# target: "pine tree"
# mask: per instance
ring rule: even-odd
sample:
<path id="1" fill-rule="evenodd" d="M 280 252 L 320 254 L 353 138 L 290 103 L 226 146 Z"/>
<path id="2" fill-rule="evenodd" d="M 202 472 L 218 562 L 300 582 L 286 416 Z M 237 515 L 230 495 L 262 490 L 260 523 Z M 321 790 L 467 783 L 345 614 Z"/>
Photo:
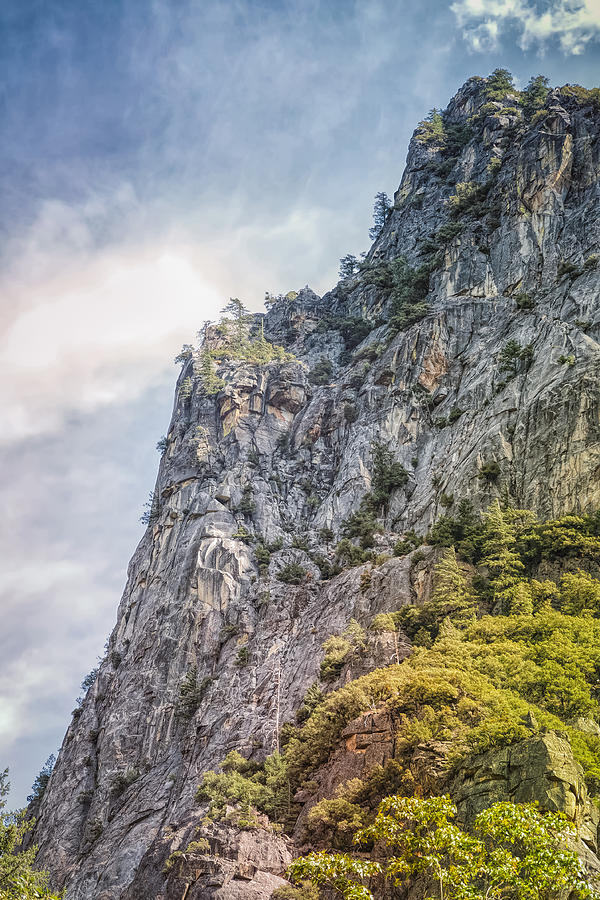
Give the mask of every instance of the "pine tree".
<path id="1" fill-rule="evenodd" d="M 437 619 L 448 617 L 457 623 L 469 621 L 475 617 L 476 607 L 476 601 L 460 568 L 456 556 L 454 545 L 445 550 L 443 555 L 437 563 L 434 570 L 434 587 L 432 597 L 432 607 Z"/>
<path id="2" fill-rule="evenodd" d="M 488 570 L 494 599 L 500 603 L 503 612 L 509 612 L 511 604 L 511 590 L 522 578 L 524 571 L 524 566 L 516 549 L 515 527 L 509 522 L 509 516 L 504 514 L 497 498 L 490 506 L 484 515 L 485 527 L 483 545 L 483 554 L 481 562 Z"/>
<path id="3" fill-rule="evenodd" d="M 446 132 L 443 118 L 438 109 L 433 108 L 425 119 L 420 122 L 417 131 L 416 138 L 423 143 L 443 143 L 446 136 Z"/>
<path id="4" fill-rule="evenodd" d="M 533 612 L 533 597 L 530 585 L 524 581 L 520 581 L 505 591 L 504 598 L 504 606 L 508 605 L 508 610 L 511 615 L 531 615 Z"/>
<path id="5" fill-rule="evenodd" d="M 201 353 L 198 371 L 203 387 L 204 393 L 210 396 L 217 394 L 225 385 L 225 381 L 216 375 L 216 367 L 208 348 L 204 348 Z"/>
<path id="6" fill-rule="evenodd" d="M 252 319 L 252 315 L 239 298 L 230 298 L 230 302 L 223 308 L 222 313 L 225 317 L 231 317 L 233 322 L 232 351 L 237 352 L 242 350 L 247 342 L 250 323 Z"/>
<path id="7" fill-rule="evenodd" d="M 357 257 L 351 254 L 348 254 L 340 259 L 339 278 L 343 280 L 350 278 L 355 274 L 358 266 L 358 262 Z"/>
<path id="8" fill-rule="evenodd" d="M 51 754 L 46 761 L 36 778 L 32 787 L 32 792 L 27 798 L 27 802 L 30 803 L 35 800 L 40 800 L 45 791 L 51 776 L 56 760 L 55 754 Z"/>
<path id="9" fill-rule="evenodd" d="M 378 192 L 375 197 L 375 201 L 373 211 L 373 225 L 369 230 L 369 236 L 371 240 L 376 240 L 379 236 L 386 221 L 389 212 L 392 206 L 391 202 L 388 196 L 385 192 Z"/>
<path id="10" fill-rule="evenodd" d="M 540 75 L 534 77 L 532 76 L 522 95 L 522 103 L 525 115 L 529 119 L 539 109 L 543 107 L 547 98 L 550 89 L 549 80 L 546 76 Z"/>
<path id="11" fill-rule="evenodd" d="M 485 91 L 486 98 L 491 101 L 502 101 L 507 94 L 515 91 L 513 76 L 506 68 L 497 68 L 492 73 L 487 80 Z"/>

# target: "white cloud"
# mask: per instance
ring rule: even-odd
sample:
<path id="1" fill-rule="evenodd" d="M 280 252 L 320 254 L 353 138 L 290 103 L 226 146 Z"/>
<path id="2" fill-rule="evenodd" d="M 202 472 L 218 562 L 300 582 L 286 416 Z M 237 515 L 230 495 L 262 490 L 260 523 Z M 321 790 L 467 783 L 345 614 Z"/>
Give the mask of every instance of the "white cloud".
<path id="1" fill-rule="evenodd" d="M 259 308 L 266 289 L 277 291 L 302 286 L 283 282 L 287 272 L 307 261 L 307 269 L 325 268 L 319 258 L 327 252 L 319 238 L 327 215 L 318 209 L 298 205 L 265 220 L 245 220 L 240 213 L 230 230 L 196 242 L 191 229 L 168 232 L 133 245 L 94 249 L 92 235 L 99 230 L 109 202 L 95 200 L 78 210 L 58 201 L 46 202 L 28 233 L 12 243 L 12 262 L 1 282 L 4 300 L 0 317 L 0 411 L 3 421 L 0 445 L 57 430 L 71 413 L 89 413 L 104 406 L 134 399 L 165 373 L 183 342 L 192 342 L 203 320 L 217 317 L 229 294 L 242 296 L 252 309 Z M 333 282 L 334 268 L 330 259 L 326 262 Z"/>
<path id="2" fill-rule="evenodd" d="M 196 267 L 189 249 L 161 246 L 148 250 L 109 253 L 40 282 L 31 281 L 14 289 L 11 306 L 22 310 L 0 337 L 0 403 L 4 422 L 2 440 L 9 441 L 38 434 L 58 426 L 68 411 L 90 412 L 97 407 L 135 397 L 172 361 L 173 349 L 184 339 L 191 339 L 202 319 L 215 315 L 221 301 L 217 292 Z"/>
<path id="3" fill-rule="evenodd" d="M 588 44 L 600 39 L 600 0 L 549 0 L 541 7 L 525 0 L 456 0 L 450 7 L 463 31 L 464 36 L 474 51 L 487 51 L 497 46 L 502 31 L 508 28 L 515 28 L 519 34 L 519 45 L 524 51 L 536 45 L 542 51 L 550 41 L 557 41 L 565 55 L 580 55 Z"/>

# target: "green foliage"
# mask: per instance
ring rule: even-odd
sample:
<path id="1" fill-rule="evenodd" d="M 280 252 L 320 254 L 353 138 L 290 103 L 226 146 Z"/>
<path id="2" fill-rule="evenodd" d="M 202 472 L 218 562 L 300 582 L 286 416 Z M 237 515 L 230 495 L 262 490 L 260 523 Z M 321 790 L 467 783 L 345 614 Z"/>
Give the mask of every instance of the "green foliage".
<path id="1" fill-rule="evenodd" d="M 214 396 L 225 387 L 225 383 L 223 379 L 217 376 L 215 363 L 209 350 L 206 347 L 201 351 L 198 372 L 204 393 L 208 396 Z"/>
<path id="2" fill-rule="evenodd" d="M 481 562 L 488 570 L 492 596 L 504 612 L 509 612 L 514 604 L 522 604 L 526 601 L 522 596 L 516 597 L 514 593 L 522 578 L 525 568 L 516 547 L 516 528 L 508 513 L 502 510 L 497 499 L 490 506 L 485 515 Z"/>
<path id="3" fill-rule="evenodd" d="M 530 363 L 533 357 L 533 346 L 530 344 L 523 346 L 516 341 L 511 339 L 503 347 L 499 355 L 499 372 L 506 373 L 512 378 L 518 373 L 520 361 L 524 361 L 527 365 Z"/>
<path id="4" fill-rule="evenodd" d="M 244 525 L 240 525 L 236 531 L 232 536 L 233 539 L 243 540 L 242 541 L 247 544 L 251 544 L 254 540 L 253 535 L 248 531 Z"/>
<path id="5" fill-rule="evenodd" d="M 184 344 L 179 354 L 175 357 L 174 362 L 176 364 L 184 363 L 193 356 L 194 349 L 192 345 L 188 344 Z"/>
<path id="6" fill-rule="evenodd" d="M 514 299 L 516 303 L 518 309 L 523 311 L 530 310 L 535 308 L 535 300 L 531 296 L 523 292 L 521 292 L 514 295 Z"/>
<path id="7" fill-rule="evenodd" d="M 534 114 L 544 106 L 550 89 L 549 80 L 546 76 L 539 75 L 531 77 L 525 89 L 521 94 L 520 100 L 526 119 L 530 120 Z"/>
<path id="8" fill-rule="evenodd" d="M 510 93 L 516 93 L 512 74 L 507 69 L 501 68 L 496 68 L 488 78 L 485 87 L 485 95 L 488 101 L 500 101 L 504 100 L 505 96 Z"/>
<path id="9" fill-rule="evenodd" d="M 55 754 L 51 754 L 48 758 L 35 780 L 32 786 L 32 792 L 27 798 L 28 803 L 40 800 L 44 794 L 50 779 L 56 760 Z"/>
<path id="10" fill-rule="evenodd" d="M 271 556 L 270 550 L 265 545 L 262 541 L 255 546 L 254 551 L 256 562 L 258 566 L 259 572 L 263 575 L 267 574 Z"/>
<path id="11" fill-rule="evenodd" d="M 443 552 L 434 569 L 434 587 L 431 601 L 433 614 L 439 621 L 448 618 L 457 624 L 466 623 L 474 619 L 477 608 L 477 603 L 463 571 L 458 563 L 454 547 L 452 545 Z"/>
<path id="12" fill-rule="evenodd" d="M 348 254 L 340 259 L 339 278 L 343 280 L 353 277 L 356 273 L 358 268 L 358 261 L 357 257 L 351 254 Z"/>
<path id="13" fill-rule="evenodd" d="M 375 532 L 379 527 L 376 520 L 371 495 L 367 495 L 361 502 L 359 510 L 349 515 L 341 524 L 341 533 L 346 538 L 358 538 L 361 550 L 368 550 L 374 546 L 374 536 Z M 339 543 L 336 551 L 339 557 L 343 555 L 343 551 L 347 551 L 346 544 Z"/>
<path id="14" fill-rule="evenodd" d="M 311 384 L 318 385 L 325 385 L 330 382 L 333 371 L 333 363 L 323 356 L 320 361 L 315 365 L 308 375 L 308 379 Z"/>
<path id="15" fill-rule="evenodd" d="M 342 635 L 334 635 L 328 638 L 323 644 L 325 655 L 320 667 L 320 678 L 324 681 L 331 681 L 338 677 L 344 665 L 354 653 L 364 649 L 365 632 L 356 620 L 352 619 Z"/>
<path id="16" fill-rule="evenodd" d="M 210 851 L 210 845 L 208 840 L 204 838 L 200 838 L 196 840 L 189 843 L 186 849 L 186 852 L 191 852 L 195 853 L 208 854 Z"/>
<path id="17" fill-rule="evenodd" d="M 422 879 L 445 900 L 500 900 L 509 896 L 513 900 L 555 900 L 568 893 L 574 900 L 598 896 L 590 888 L 576 853 L 568 849 L 569 823 L 565 816 L 557 813 L 541 813 L 532 804 L 497 803 L 476 816 L 472 834 L 455 825 L 456 808 L 448 796 L 421 799 L 392 795 L 380 803 L 373 825 L 356 830 L 354 844 L 382 847 L 383 862 L 368 862 L 348 854 L 314 853 L 294 861 L 287 871 L 292 879 L 308 879 L 316 885 L 328 887 L 349 900 L 373 900 L 375 895 L 369 888 L 378 886 L 377 897 L 385 883 L 407 889 L 417 878 Z"/>
<path id="18" fill-rule="evenodd" d="M 227 806 L 236 805 L 238 810 L 238 823 L 252 824 L 252 811 L 255 810 L 266 815 L 274 822 L 280 821 L 289 811 L 289 787 L 285 762 L 280 754 L 276 752 L 266 758 L 262 766 L 248 761 L 236 751 L 231 751 L 221 765 L 222 773 L 206 772 L 196 794 L 197 802 L 209 802 L 208 817 L 219 820 L 224 817 Z"/>
<path id="19" fill-rule="evenodd" d="M 408 474 L 402 465 L 394 459 L 393 452 L 378 440 L 371 443 L 372 467 L 372 490 L 362 499 L 359 509 L 342 521 L 341 532 L 345 538 L 358 538 L 362 551 L 369 550 L 374 544 L 374 534 L 378 530 L 377 515 L 386 513 L 392 494 L 397 490 L 405 486 L 408 480 Z M 337 547 L 338 556 L 353 554 L 347 544 Z M 365 562 L 368 557 L 362 557 L 359 562 Z M 359 564 L 353 557 L 352 564 Z"/>
<path id="20" fill-rule="evenodd" d="M 230 301 L 222 311 L 222 317 L 216 328 L 220 341 L 218 349 L 204 349 L 201 355 L 199 372 L 206 393 L 215 394 L 225 385 L 209 365 L 209 360 L 233 359 L 259 365 L 267 364 L 271 362 L 282 362 L 294 358 L 292 354 L 286 352 L 282 346 L 273 344 L 264 337 L 264 318 L 257 325 L 255 318 L 238 298 L 230 298 Z"/>
<path id="21" fill-rule="evenodd" d="M 434 571 L 434 587 L 431 600 L 419 606 L 408 605 L 394 613 L 390 614 L 398 629 L 403 630 L 417 646 L 431 647 L 445 622 L 458 627 L 463 627 L 475 619 L 478 606 L 477 598 L 456 558 L 454 546 L 446 549 L 436 564 Z"/>
<path id="22" fill-rule="evenodd" d="M 430 167 L 437 176 L 444 177 L 448 175 L 458 159 L 462 151 L 472 136 L 472 129 L 466 125 L 448 121 L 438 110 L 432 109 L 426 119 L 419 123 L 415 136 L 417 141 L 434 146 L 441 151 L 441 160 L 431 163 Z"/>
<path id="23" fill-rule="evenodd" d="M 378 440 L 371 443 L 372 463 L 373 467 L 372 474 L 372 499 L 375 506 L 386 510 L 393 492 L 405 486 L 408 480 L 408 474 L 402 465 L 395 460 L 393 452 Z"/>
<path id="24" fill-rule="evenodd" d="M 175 711 L 176 716 L 185 720 L 191 720 L 200 706 L 203 698 L 214 679 L 208 675 L 199 681 L 197 667 L 194 663 L 188 670 L 180 685 L 178 699 Z"/>
<path id="25" fill-rule="evenodd" d="M 249 483 L 244 485 L 242 492 L 242 497 L 238 506 L 238 510 L 244 517 L 251 517 L 255 511 L 256 505 L 253 496 L 253 489 L 251 484 Z"/>
<path id="26" fill-rule="evenodd" d="M 571 367 L 575 365 L 576 359 L 573 354 L 565 355 L 561 354 L 558 359 L 559 363 Z"/>
<path id="27" fill-rule="evenodd" d="M 346 403 L 344 407 L 344 418 L 350 425 L 357 421 L 358 417 L 358 413 L 357 409 L 355 405 L 351 403 Z"/>
<path id="28" fill-rule="evenodd" d="M 238 649 L 236 656 L 235 663 L 240 668 L 244 667 L 249 664 L 251 657 L 248 647 L 244 645 Z"/>
<path id="29" fill-rule="evenodd" d="M 161 508 L 160 495 L 155 491 L 150 491 L 148 499 L 144 505 L 144 510 L 140 518 L 140 522 L 145 525 L 152 525 L 159 519 L 161 512 Z"/>
<path id="30" fill-rule="evenodd" d="M 481 184 L 477 182 L 458 182 L 455 187 L 455 193 L 448 198 L 447 203 L 451 215 L 455 218 L 463 214 L 480 214 L 482 211 L 482 204 L 485 200 L 489 191 L 490 183 Z"/>
<path id="31" fill-rule="evenodd" d="M 59 900 L 63 895 L 53 893 L 48 885 L 49 873 L 34 869 L 34 863 L 38 848 L 34 845 L 24 852 L 21 848 L 24 840 L 36 824 L 34 819 L 26 819 L 25 811 L 14 813 L 5 812 L 5 798 L 9 792 L 8 769 L 0 770 L 0 897 L 4 900 Z"/>
<path id="32" fill-rule="evenodd" d="M 372 562 L 374 557 L 373 553 L 367 548 L 359 547 L 355 546 L 348 538 L 343 538 L 336 546 L 336 557 L 340 564 L 345 567 L 361 565 L 367 562 Z M 372 532 L 368 522 L 365 527 L 365 539 L 367 543 L 371 543 L 374 530 Z"/>
<path id="33" fill-rule="evenodd" d="M 478 474 L 479 478 L 491 483 L 497 481 L 501 473 L 500 465 L 495 461 L 490 461 L 483 464 Z"/>
<path id="34" fill-rule="evenodd" d="M 178 400 L 180 401 L 188 399 L 191 395 L 193 390 L 193 382 L 191 377 L 187 376 L 182 382 L 178 392 Z"/>
<path id="35" fill-rule="evenodd" d="M 353 834 L 366 824 L 366 811 L 356 804 L 349 801 L 343 797 L 339 796 L 331 799 L 323 799 L 312 807 L 307 817 L 306 828 L 311 843 L 323 843 L 336 849 L 343 849 L 351 847 Z"/>
<path id="36" fill-rule="evenodd" d="M 410 267 L 404 256 L 399 256 L 388 265 L 391 279 L 390 290 L 391 311 L 390 326 L 395 329 L 402 330 L 423 318 L 427 312 L 426 296 L 428 292 L 430 271 L 426 266 L 416 270 Z"/>
<path id="37" fill-rule="evenodd" d="M 586 572 L 580 570 L 575 573 L 565 573 L 561 579 L 558 603 L 563 612 L 568 615 L 577 616 L 590 613 L 596 616 L 600 614 L 600 581 L 593 578 Z"/>
<path id="38" fill-rule="evenodd" d="M 575 719 L 597 714 L 596 673 L 600 664 L 600 620 L 573 617 L 542 610 L 535 616 L 487 616 L 459 629 L 443 629 L 431 649 L 420 648 L 400 665 L 373 671 L 325 697 L 286 746 L 285 755 L 292 784 L 300 784 L 331 752 L 345 726 L 363 711 L 384 705 L 403 718 L 402 734 L 410 735 L 415 726 L 426 728 L 429 739 L 451 740 L 453 759 L 457 761 L 465 755 L 523 739 L 530 734 L 522 724 L 523 718 L 532 708 L 541 727 L 562 730 Z M 574 752 L 584 769 L 590 790 L 599 790 L 600 748 L 584 734 L 569 726 Z M 394 623 L 404 628 L 405 609 L 392 614 Z M 424 738 L 416 729 L 415 742 Z"/>
<path id="39" fill-rule="evenodd" d="M 585 88 L 580 85 L 566 85 L 560 89 L 561 97 L 570 99 L 581 106 L 591 106 L 600 109 L 600 88 L 595 88 L 589 89 Z"/>
<path id="40" fill-rule="evenodd" d="M 558 278 L 562 278 L 563 276 L 567 276 L 572 279 L 579 277 L 582 273 L 582 270 L 574 263 L 570 261 L 563 261 L 558 264 L 557 274 Z"/>
<path id="41" fill-rule="evenodd" d="M 323 334 L 329 331 L 338 331 L 343 339 L 345 348 L 348 352 L 352 350 L 361 343 L 373 329 L 377 323 L 360 317 L 340 316 L 333 316 L 328 314 L 321 317 L 315 331 L 318 334 Z"/>
<path id="42" fill-rule="evenodd" d="M 302 704 L 296 712 L 296 721 L 300 724 L 308 719 L 325 697 L 316 681 L 307 691 L 303 699 Z"/>
<path id="43" fill-rule="evenodd" d="M 442 144 L 445 140 L 445 130 L 443 117 L 435 107 L 429 113 L 427 117 L 418 124 L 415 137 L 419 142 L 429 144 Z"/>
<path id="44" fill-rule="evenodd" d="M 127 770 L 114 774 L 111 779 L 111 792 L 114 797 L 119 797 L 140 777 L 140 773 L 138 769 L 134 767 L 130 767 Z"/>
<path id="45" fill-rule="evenodd" d="M 271 895 L 271 900 L 319 900 L 319 891 L 317 886 L 310 883 L 309 881 L 300 882 L 298 886 L 286 885 L 275 890 Z"/>
<path id="46" fill-rule="evenodd" d="M 308 573 L 297 561 L 284 565 L 281 570 L 277 573 L 277 579 L 282 582 L 288 584 L 298 585 L 304 582 Z"/>
<path id="47" fill-rule="evenodd" d="M 373 225 L 369 230 L 369 237 L 374 242 L 379 236 L 384 226 L 392 206 L 390 199 L 385 192 L 378 192 L 375 197 L 373 212 Z"/>

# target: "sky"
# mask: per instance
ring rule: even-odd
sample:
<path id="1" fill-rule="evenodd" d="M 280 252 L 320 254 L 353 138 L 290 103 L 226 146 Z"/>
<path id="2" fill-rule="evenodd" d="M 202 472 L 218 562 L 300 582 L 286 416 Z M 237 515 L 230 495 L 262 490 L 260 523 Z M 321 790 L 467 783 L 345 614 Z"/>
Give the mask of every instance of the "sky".
<path id="1" fill-rule="evenodd" d="M 157 473 L 156 441 L 167 431 L 177 370 L 172 358 L 232 296 L 240 296 L 252 310 L 261 309 L 265 291 L 286 292 L 308 284 L 321 294 L 336 282 L 339 257 L 367 249 L 373 197 L 381 189 L 391 195 L 399 184 L 411 131 L 433 106 L 443 107 L 467 78 L 507 66 L 520 86 L 541 72 L 554 84 L 598 85 L 600 53 L 600 0 L 240 0 L 4 0 L 0 7 L 0 474 L 2 492 L 0 592 L 0 769 L 10 766 L 11 806 L 21 806 L 47 756 L 58 750 L 83 678 L 95 665 L 114 622 L 128 562 L 143 531 L 139 518 Z"/>

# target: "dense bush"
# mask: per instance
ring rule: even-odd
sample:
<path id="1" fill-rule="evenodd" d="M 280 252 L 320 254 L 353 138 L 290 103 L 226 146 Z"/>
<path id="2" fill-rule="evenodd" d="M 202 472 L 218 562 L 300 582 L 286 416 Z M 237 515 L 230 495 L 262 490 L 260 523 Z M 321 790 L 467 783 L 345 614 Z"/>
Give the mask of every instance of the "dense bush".
<path id="1" fill-rule="evenodd" d="M 283 566 L 281 570 L 277 574 L 277 579 L 282 582 L 288 584 L 298 585 L 306 580 L 307 572 L 298 562 L 293 562 Z"/>
<path id="2" fill-rule="evenodd" d="M 587 876 L 576 853 L 570 849 L 571 826 L 565 815 L 550 812 L 542 813 L 532 804 L 496 803 L 477 815 L 471 829 L 467 832 L 453 822 L 457 811 L 449 796 L 423 798 L 392 795 L 381 801 L 372 825 L 357 829 L 351 842 L 364 848 L 378 847 L 376 859 L 344 853 L 313 852 L 294 861 L 287 871 L 292 880 L 310 879 L 316 886 L 332 889 L 348 900 L 371 900 L 402 889 L 403 895 L 410 895 L 415 885 L 446 900 L 499 900 L 502 896 L 514 900 L 553 900 L 568 895 L 574 900 L 596 899 L 599 895 L 590 889 Z M 348 830 L 347 841 L 353 829 L 347 821 Z"/>
<path id="3" fill-rule="evenodd" d="M 313 367 L 308 376 L 309 382 L 314 385 L 325 385 L 330 382 L 333 371 L 333 365 L 331 361 L 324 357 L 322 357 L 320 361 Z"/>

